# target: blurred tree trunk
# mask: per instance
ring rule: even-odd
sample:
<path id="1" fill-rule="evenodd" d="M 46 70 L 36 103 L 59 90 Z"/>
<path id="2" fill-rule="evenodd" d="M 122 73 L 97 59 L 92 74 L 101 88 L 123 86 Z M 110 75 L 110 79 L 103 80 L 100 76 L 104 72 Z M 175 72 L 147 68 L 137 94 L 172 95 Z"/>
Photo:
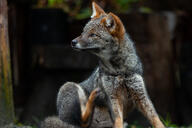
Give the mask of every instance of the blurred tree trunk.
<path id="1" fill-rule="evenodd" d="M 5 0 L 0 0 L 0 127 L 3 125 L 13 122 L 14 118 L 13 98 L 12 91 L 12 84 L 11 71 L 10 54 L 9 47 L 8 28 L 8 17 L 7 10 L 8 12 L 7 1 Z"/>

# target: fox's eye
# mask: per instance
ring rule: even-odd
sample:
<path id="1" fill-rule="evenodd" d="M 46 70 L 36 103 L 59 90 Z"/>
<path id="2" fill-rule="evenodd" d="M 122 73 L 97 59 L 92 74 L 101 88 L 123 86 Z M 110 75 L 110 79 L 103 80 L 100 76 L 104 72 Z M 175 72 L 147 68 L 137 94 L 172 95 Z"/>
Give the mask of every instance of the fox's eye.
<path id="1" fill-rule="evenodd" d="M 94 37 L 99 36 L 93 33 L 88 36 L 90 37 Z"/>

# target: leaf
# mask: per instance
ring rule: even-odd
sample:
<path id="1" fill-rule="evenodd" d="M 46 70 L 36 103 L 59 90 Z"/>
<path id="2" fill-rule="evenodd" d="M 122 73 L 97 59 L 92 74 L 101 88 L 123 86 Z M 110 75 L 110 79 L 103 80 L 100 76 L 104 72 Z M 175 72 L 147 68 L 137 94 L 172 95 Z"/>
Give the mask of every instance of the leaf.
<path id="1" fill-rule="evenodd" d="M 56 0 L 48 0 L 48 5 L 49 7 L 53 6 L 56 2 Z"/>
<path id="2" fill-rule="evenodd" d="M 140 7 L 139 11 L 140 9 L 140 12 L 145 13 L 152 13 L 152 9 L 151 9 L 147 7 Z"/>
<path id="3" fill-rule="evenodd" d="M 81 10 L 75 17 L 75 18 L 79 20 L 84 19 L 90 17 L 91 13 L 91 12 L 90 8 L 85 8 Z"/>

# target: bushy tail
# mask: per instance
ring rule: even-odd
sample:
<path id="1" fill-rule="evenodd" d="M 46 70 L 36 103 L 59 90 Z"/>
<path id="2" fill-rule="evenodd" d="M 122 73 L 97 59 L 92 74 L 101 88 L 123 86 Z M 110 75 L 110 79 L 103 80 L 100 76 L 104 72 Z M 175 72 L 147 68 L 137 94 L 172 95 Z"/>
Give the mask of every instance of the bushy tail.
<path id="1" fill-rule="evenodd" d="M 57 117 L 48 117 L 42 122 L 41 127 L 42 128 L 80 128 L 80 127 L 66 123 L 67 122 L 64 122 Z"/>

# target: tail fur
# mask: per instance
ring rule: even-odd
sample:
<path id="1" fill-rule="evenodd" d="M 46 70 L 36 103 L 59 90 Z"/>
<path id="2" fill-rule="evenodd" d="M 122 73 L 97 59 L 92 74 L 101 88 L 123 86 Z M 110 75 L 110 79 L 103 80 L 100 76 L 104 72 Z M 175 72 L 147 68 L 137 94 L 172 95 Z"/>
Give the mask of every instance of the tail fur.
<path id="1" fill-rule="evenodd" d="M 41 128 L 80 128 L 80 127 L 66 123 L 67 122 L 64 122 L 57 117 L 47 117 L 41 124 Z"/>

